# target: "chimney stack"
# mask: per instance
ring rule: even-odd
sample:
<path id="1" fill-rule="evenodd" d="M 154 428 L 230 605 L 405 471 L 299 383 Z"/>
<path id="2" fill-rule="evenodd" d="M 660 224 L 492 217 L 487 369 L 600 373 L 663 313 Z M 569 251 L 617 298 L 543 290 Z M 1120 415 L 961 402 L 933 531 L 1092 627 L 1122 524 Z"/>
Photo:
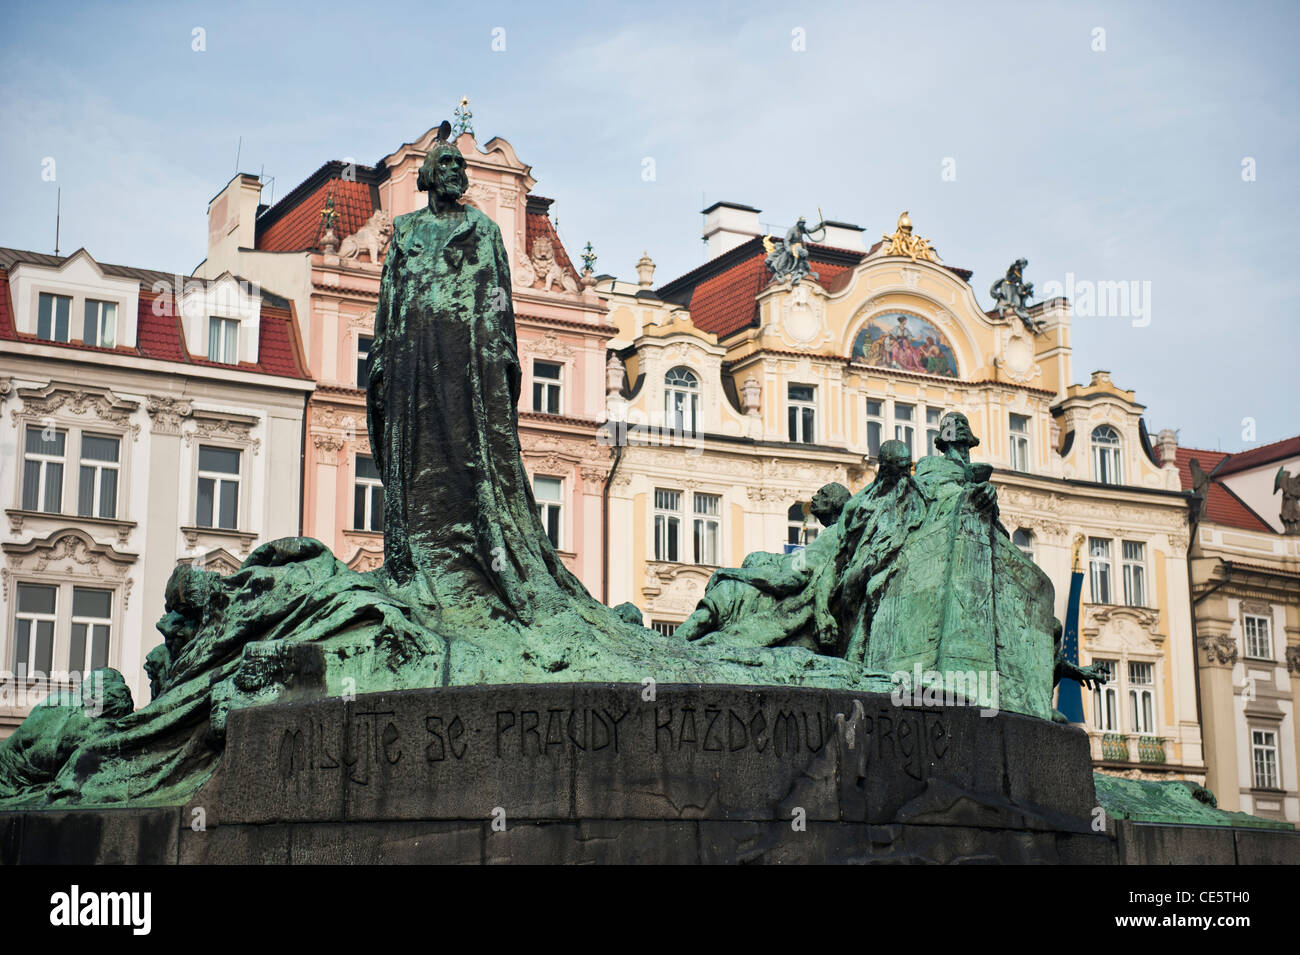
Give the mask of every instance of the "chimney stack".
<path id="1" fill-rule="evenodd" d="M 710 260 L 762 234 L 759 219 L 760 210 L 749 206 L 727 202 L 718 202 L 701 211 L 705 217 L 703 237 L 707 244 L 707 255 Z"/>

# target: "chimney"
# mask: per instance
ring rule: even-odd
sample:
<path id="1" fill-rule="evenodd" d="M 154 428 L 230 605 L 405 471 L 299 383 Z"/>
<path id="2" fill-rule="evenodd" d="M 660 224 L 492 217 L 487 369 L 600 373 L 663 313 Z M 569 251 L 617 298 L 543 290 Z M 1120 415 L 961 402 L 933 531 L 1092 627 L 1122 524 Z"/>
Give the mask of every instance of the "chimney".
<path id="1" fill-rule="evenodd" d="M 864 228 L 853 224 L 829 220 L 824 223 L 825 227 L 825 237 L 820 244 L 836 248 L 852 250 L 865 253 L 867 249 L 863 236 Z"/>
<path id="2" fill-rule="evenodd" d="M 208 274 L 215 275 L 225 270 L 236 271 L 237 249 L 254 247 L 256 221 L 262 187 L 258 177 L 239 172 L 208 205 L 209 230 L 207 266 Z"/>
<path id="3" fill-rule="evenodd" d="M 640 289 L 650 289 L 653 284 L 653 278 L 655 270 L 655 264 L 648 255 L 648 251 L 646 251 L 636 265 L 636 270 L 638 278 L 638 285 Z"/>
<path id="4" fill-rule="evenodd" d="M 762 234 L 759 219 L 760 210 L 749 206 L 726 202 L 718 202 L 701 211 L 705 217 L 703 237 L 707 244 L 707 254 L 709 259 L 715 258 L 753 238 Z"/>

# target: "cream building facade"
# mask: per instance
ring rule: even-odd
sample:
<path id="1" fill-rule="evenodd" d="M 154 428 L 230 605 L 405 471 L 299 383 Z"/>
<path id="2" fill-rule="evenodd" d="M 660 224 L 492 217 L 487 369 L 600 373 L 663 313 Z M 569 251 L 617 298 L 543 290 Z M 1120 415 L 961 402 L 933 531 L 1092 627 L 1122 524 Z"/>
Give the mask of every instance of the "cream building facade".
<path id="1" fill-rule="evenodd" d="M 1069 303 L 1059 298 L 1031 308 L 1037 334 L 1016 316 L 981 306 L 965 270 L 945 265 L 925 243 L 917 256 L 895 254 L 914 234 L 904 227 L 867 248 L 859 228 L 845 223 L 828 223 L 823 244 L 809 245 L 816 279 L 770 283 L 756 208 L 720 202 L 704 211 L 710 261 L 681 278 L 655 288 L 652 260 L 643 256 L 635 283 L 602 276 L 596 290 L 608 298 L 618 337 L 610 343 L 609 436 L 616 458 L 610 493 L 610 602 L 632 601 L 655 628 L 669 632 L 693 609 L 716 566 L 738 566 L 748 552 L 800 546 L 818 531 L 804 507 L 818 487 L 835 480 L 855 491 L 873 479 L 881 440 L 903 439 L 918 457 L 932 451 L 941 414 L 965 412 L 982 443 L 973 456 L 994 465 L 1002 522 L 1056 584 L 1056 613 L 1064 618 L 1073 552 L 1080 546 L 1087 575 L 1080 629 L 1080 662 L 1106 661 L 1115 678 L 1107 689 L 1083 700 L 1095 761 L 1109 772 L 1203 780 L 1205 765 L 1198 717 L 1187 569 L 1189 499 L 1173 463 L 1158 464 L 1135 395 L 1095 371 L 1084 385 L 1072 380 Z"/>

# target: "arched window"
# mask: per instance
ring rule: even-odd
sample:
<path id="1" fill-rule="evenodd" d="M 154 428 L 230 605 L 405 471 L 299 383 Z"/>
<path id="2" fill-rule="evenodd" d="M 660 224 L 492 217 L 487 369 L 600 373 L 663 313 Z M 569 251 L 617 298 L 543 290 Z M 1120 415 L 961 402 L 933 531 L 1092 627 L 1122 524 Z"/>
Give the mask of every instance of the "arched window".
<path id="1" fill-rule="evenodd" d="M 1032 532 L 1023 528 L 1019 528 L 1012 534 L 1012 540 L 1016 547 L 1030 560 L 1034 561 L 1034 536 Z"/>
<path id="2" fill-rule="evenodd" d="M 1122 483 L 1121 464 L 1121 443 L 1119 433 L 1110 425 L 1100 425 L 1093 429 L 1091 437 L 1092 445 L 1094 480 L 1106 484 L 1118 484 Z"/>
<path id="3" fill-rule="evenodd" d="M 698 425 L 697 418 L 698 413 L 699 387 L 698 379 L 691 370 L 683 366 L 678 366 L 670 370 L 665 376 L 665 427 L 670 431 L 678 433 L 695 434 Z"/>

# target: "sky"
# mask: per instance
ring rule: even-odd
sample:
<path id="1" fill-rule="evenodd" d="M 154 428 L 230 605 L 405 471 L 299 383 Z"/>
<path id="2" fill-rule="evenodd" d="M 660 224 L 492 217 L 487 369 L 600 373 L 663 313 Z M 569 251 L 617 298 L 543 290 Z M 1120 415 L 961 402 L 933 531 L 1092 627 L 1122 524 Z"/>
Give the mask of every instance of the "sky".
<path id="1" fill-rule="evenodd" d="M 478 142 L 502 136 L 531 167 L 572 255 L 591 240 L 599 271 L 631 280 L 642 250 L 651 253 L 659 285 L 704 261 L 700 210 L 719 199 L 758 207 L 767 230 L 778 234 L 800 215 L 856 223 L 872 243 L 905 211 L 947 264 L 972 269 L 975 295 L 987 308 L 990 285 L 1020 256 L 1039 293 L 1073 291 L 1073 378 L 1106 368 L 1118 386 L 1136 391 L 1152 431 L 1175 427 L 1184 446 L 1236 451 L 1300 433 L 1300 341 L 1295 250 L 1300 203 L 1298 3 L 762 3 L 549 4 L 320 3 L 302 5 L 245 2 L 6 4 L 0 65 L 0 245 L 53 252 L 57 188 L 62 190 L 61 252 L 86 247 L 99 261 L 190 273 L 206 254 L 206 204 L 238 170 L 266 176 L 280 198 L 330 158 L 372 164 L 450 115 L 462 94 L 470 96 Z"/>

